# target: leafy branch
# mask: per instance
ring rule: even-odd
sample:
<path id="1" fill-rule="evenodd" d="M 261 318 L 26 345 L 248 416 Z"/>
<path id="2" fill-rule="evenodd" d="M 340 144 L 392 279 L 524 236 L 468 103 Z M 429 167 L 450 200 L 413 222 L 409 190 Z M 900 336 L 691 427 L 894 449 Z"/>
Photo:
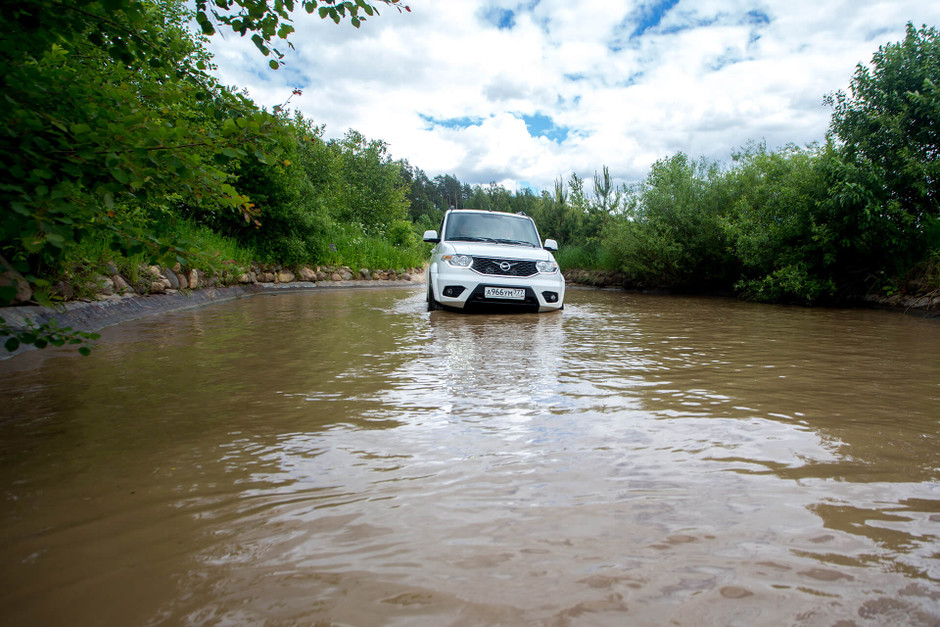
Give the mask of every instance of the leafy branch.
<path id="1" fill-rule="evenodd" d="M 287 45 L 293 50 L 293 44 L 286 40 L 295 30 L 291 23 L 291 13 L 295 10 L 296 0 L 275 0 L 272 4 L 265 0 L 195 0 L 196 20 L 204 34 L 211 36 L 217 32 L 217 25 L 227 26 L 242 37 L 252 32 L 252 41 L 261 53 L 267 57 L 273 53 L 276 58 L 269 61 L 270 68 L 276 69 L 281 65 L 284 55 L 270 44 L 275 38 L 287 41 Z M 367 18 L 380 14 L 375 4 L 368 0 L 299 0 L 308 15 L 316 11 L 321 19 L 330 19 L 338 25 L 345 17 L 349 19 L 351 25 L 358 29 Z M 397 8 L 399 12 L 411 12 L 410 6 L 400 4 L 400 0 L 375 0 L 380 3 Z"/>
<path id="2" fill-rule="evenodd" d="M 78 352 L 84 356 L 88 356 L 94 346 L 88 343 L 100 338 L 100 334 L 74 330 L 70 327 L 59 327 L 54 319 L 40 325 L 29 322 L 25 328 L 14 328 L 2 317 L 0 317 L 0 339 L 3 343 L 5 350 L 9 353 L 15 352 L 25 345 L 31 345 L 38 349 L 42 349 L 48 346 L 61 347 L 67 345 L 79 345 Z"/>

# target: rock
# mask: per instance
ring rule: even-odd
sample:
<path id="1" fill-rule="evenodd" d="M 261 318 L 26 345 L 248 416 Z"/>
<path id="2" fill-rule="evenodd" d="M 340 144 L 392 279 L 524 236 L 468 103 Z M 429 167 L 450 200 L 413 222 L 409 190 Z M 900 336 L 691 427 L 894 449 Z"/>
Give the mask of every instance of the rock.
<path id="1" fill-rule="evenodd" d="M 98 275 L 93 280 L 92 288 L 99 294 L 107 296 L 113 295 L 115 286 L 113 280 L 106 276 Z"/>
<path id="2" fill-rule="evenodd" d="M 412 279 L 411 274 L 410 274 L 406 272 L 402 275 L 402 279 L 409 282 L 413 280 Z"/>
<path id="3" fill-rule="evenodd" d="M 274 283 L 276 278 L 274 273 L 270 272 L 262 272 L 257 275 L 257 281 L 261 283 Z"/>
<path id="4" fill-rule="evenodd" d="M 361 268 L 359 271 L 359 276 L 364 280 L 369 280 L 371 279 L 371 275 L 369 270 L 365 268 Z"/>
<path id="5" fill-rule="evenodd" d="M 161 275 L 169 285 L 169 288 L 174 289 L 179 289 L 180 285 L 179 281 L 174 271 L 167 268 L 163 268 L 161 274 Z"/>
<path id="6" fill-rule="evenodd" d="M 325 281 L 330 280 L 330 276 L 325 272 L 318 270 L 316 274 L 316 280 L 319 281 Z"/>
<path id="7" fill-rule="evenodd" d="M 116 264 L 112 261 L 108 261 L 105 266 L 105 270 L 107 274 L 112 276 L 119 274 L 119 270 Z"/>
<path id="8" fill-rule="evenodd" d="M 177 280 L 179 284 L 179 289 L 188 289 L 189 287 L 188 281 L 186 276 L 187 275 L 180 271 L 176 270 L 174 272 L 176 276 Z"/>
<path id="9" fill-rule="evenodd" d="M 50 296 L 63 300 L 69 300 L 73 298 L 74 294 L 74 290 L 70 282 L 63 280 L 61 280 L 52 285 L 50 289 Z"/>
<path id="10" fill-rule="evenodd" d="M 191 289 L 198 289 L 200 286 L 199 271 L 193 268 L 189 273 L 188 280 L 190 290 Z"/>
<path id="11" fill-rule="evenodd" d="M 148 293 L 153 294 L 161 294 L 166 292 L 166 286 L 164 282 L 160 280 L 150 281 Z"/>
<path id="12" fill-rule="evenodd" d="M 317 272 L 307 267 L 302 267 L 300 270 L 300 275 L 303 281 L 311 282 L 317 280 Z"/>
<path id="13" fill-rule="evenodd" d="M 15 305 L 27 302 L 32 298 L 32 290 L 25 278 L 19 273 L 13 270 L 8 270 L 0 274 L 0 287 L 16 287 L 9 304 Z"/>
<path id="14" fill-rule="evenodd" d="M 119 294 L 123 294 L 132 290 L 128 284 L 123 277 L 118 274 L 111 275 L 111 280 L 114 287 L 115 292 Z"/>
<path id="15" fill-rule="evenodd" d="M 249 284 L 253 283 L 252 277 L 251 273 L 246 272 L 238 276 L 237 279 L 240 284 Z"/>
<path id="16" fill-rule="evenodd" d="M 143 295 L 149 294 L 150 288 L 150 281 L 148 278 L 141 276 L 135 283 L 133 286 L 133 290 L 138 294 Z"/>
<path id="17" fill-rule="evenodd" d="M 331 275 L 330 279 L 333 281 L 342 281 L 343 277 L 337 272 L 335 272 Z"/>
<path id="18" fill-rule="evenodd" d="M 294 281 L 295 277 L 294 273 L 288 270 L 282 270 L 277 273 L 277 282 L 282 283 L 290 283 Z"/>

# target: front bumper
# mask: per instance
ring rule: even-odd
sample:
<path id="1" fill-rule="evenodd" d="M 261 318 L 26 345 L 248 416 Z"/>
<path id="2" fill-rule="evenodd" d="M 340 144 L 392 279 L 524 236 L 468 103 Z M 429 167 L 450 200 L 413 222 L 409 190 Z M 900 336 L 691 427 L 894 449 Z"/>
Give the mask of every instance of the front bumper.
<path id="1" fill-rule="evenodd" d="M 444 262 L 428 269 L 429 283 L 434 299 L 444 307 L 467 310 L 496 308 L 510 310 L 546 312 L 562 308 L 564 302 L 565 286 L 564 278 L 559 271 L 551 274 L 539 274 L 526 278 L 480 274 L 468 268 L 454 268 Z M 516 288 L 525 290 L 525 300 L 488 298 L 484 296 L 485 287 Z"/>

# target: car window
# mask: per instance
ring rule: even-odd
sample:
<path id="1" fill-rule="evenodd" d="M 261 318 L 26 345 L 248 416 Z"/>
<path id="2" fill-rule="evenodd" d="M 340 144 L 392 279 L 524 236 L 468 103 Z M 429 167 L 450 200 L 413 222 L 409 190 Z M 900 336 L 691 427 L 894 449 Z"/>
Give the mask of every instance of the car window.
<path id="1" fill-rule="evenodd" d="M 444 238 L 451 241 L 490 241 L 502 243 L 517 243 L 536 247 L 540 246 L 538 234 L 533 222 L 528 218 L 500 214 L 452 213 L 447 220 Z"/>

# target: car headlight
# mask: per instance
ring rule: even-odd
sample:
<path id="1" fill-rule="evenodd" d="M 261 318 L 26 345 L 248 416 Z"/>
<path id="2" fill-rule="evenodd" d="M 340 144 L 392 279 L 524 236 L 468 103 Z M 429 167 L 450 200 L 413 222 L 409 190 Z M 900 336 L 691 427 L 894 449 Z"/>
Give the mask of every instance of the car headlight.
<path id="1" fill-rule="evenodd" d="M 553 273 L 558 270 L 558 266 L 552 261 L 537 261 L 536 266 L 537 270 L 541 273 Z"/>
<path id="2" fill-rule="evenodd" d="M 473 258 L 468 255 L 443 255 L 442 258 L 444 260 L 449 264 L 456 267 L 470 267 L 473 262 Z"/>

